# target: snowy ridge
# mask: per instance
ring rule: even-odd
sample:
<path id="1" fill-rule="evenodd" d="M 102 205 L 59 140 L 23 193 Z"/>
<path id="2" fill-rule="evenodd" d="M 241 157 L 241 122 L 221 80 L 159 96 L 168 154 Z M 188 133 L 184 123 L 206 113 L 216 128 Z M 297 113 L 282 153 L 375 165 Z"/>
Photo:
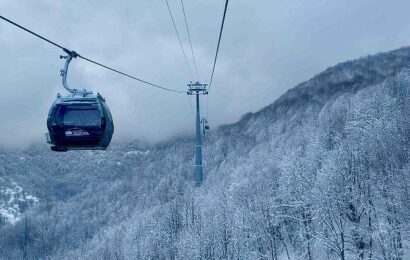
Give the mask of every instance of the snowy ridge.
<path id="1" fill-rule="evenodd" d="M 63 154 L 52 153 L 47 146 L 38 145 L 21 154 L 0 154 L 0 175 L 10 177 L 20 186 L 36 192 L 40 200 L 39 206 L 23 214 L 22 220 L 0 229 L 0 259 L 74 259 L 334 259 L 410 259 L 410 71 L 410 47 L 342 63 L 331 68 L 292 89 L 270 105 L 255 113 L 248 113 L 237 123 L 211 131 L 203 145 L 205 172 L 205 181 L 201 188 L 193 188 L 193 141 L 191 137 L 173 139 L 156 145 L 141 144 L 137 142 L 126 144 L 113 144 L 107 152 L 70 152 Z"/>

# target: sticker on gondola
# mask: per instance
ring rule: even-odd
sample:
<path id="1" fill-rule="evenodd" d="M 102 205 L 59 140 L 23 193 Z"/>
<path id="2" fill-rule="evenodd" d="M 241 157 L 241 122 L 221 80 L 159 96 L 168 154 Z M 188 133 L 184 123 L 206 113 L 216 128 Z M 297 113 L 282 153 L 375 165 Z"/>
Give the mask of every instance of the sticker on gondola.
<path id="1" fill-rule="evenodd" d="M 89 134 L 88 132 L 81 129 L 76 129 L 72 130 L 67 130 L 65 133 L 66 136 L 88 136 Z"/>

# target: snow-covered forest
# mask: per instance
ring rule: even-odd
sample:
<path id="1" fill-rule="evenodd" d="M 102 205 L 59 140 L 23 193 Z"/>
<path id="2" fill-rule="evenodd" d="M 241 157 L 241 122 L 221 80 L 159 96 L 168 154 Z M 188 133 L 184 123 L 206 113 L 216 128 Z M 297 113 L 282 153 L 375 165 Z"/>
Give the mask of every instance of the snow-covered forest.
<path id="1" fill-rule="evenodd" d="M 0 259 L 410 259 L 410 69 L 410 47 L 342 63 L 331 68 L 290 90 L 272 104 L 257 112 L 244 115 L 240 121 L 211 131 L 204 142 L 205 181 L 203 187 L 195 188 L 193 184 L 193 137 L 178 138 L 154 145 L 137 142 L 125 144 L 113 144 L 108 152 L 71 152 L 60 154 L 52 153 L 46 145 L 36 145 L 23 152 L 0 152 Z"/>

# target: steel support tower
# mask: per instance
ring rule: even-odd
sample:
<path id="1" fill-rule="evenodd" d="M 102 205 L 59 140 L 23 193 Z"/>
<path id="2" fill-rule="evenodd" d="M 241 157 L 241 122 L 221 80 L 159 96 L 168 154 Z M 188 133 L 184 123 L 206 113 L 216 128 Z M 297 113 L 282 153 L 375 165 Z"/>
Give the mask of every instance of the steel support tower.
<path id="1" fill-rule="evenodd" d="M 188 95 L 196 95 L 196 134 L 195 142 L 196 140 L 195 147 L 195 186 L 198 187 L 202 185 L 203 179 L 203 174 L 202 151 L 202 143 L 201 130 L 200 123 L 201 125 L 200 108 L 199 95 L 207 95 L 208 93 L 206 88 L 208 84 L 202 84 L 198 82 L 193 83 L 191 82 L 187 84 L 189 88 L 187 92 Z"/>

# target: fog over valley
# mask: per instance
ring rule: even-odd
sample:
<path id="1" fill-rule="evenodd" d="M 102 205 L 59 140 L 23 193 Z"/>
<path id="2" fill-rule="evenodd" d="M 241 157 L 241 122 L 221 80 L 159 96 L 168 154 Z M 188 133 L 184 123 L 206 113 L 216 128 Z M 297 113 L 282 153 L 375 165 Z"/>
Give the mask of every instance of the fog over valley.
<path id="1" fill-rule="evenodd" d="M 271 103 L 288 89 L 338 62 L 393 49 L 407 45 L 410 39 L 410 28 L 407 24 L 409 1 L 399 0 L 393 4 L 383 1 L 353 1 L 333 2 L 318 0 L 307 4 L 303 1 L 274 1 L 262 0 L 255 3 L 243 0 L 230 2 L 212 93 L 203 101 L 212 127 L 235 122 L 246 112 L 254 112 Z M 99 1 L 77 1 L 61 2 L 42 0 L 33 2 L 20 0 L 14 1 L 0 0 L 1 14 L 85 56 L 157 84 L 180 90 L 186 90 L 188 81 L 192 79 L 187 68 L 164 1 L 123 1 L 119 2 Z M 2 21 L 0 25 L 0 84 L 1 88 L 0 103 L 0 148 L 23 149 L 34 143 L 44 142 L 47 113 L 57 93 L 67 94 L 62 87 L 59 72 L 65 62 L 58 58 L 64 52 Z M 152 142 L 163 141 L 175 136 L 192 134 L 194 129 L 193 118 L 187 97 L 182 94 L 174 94 L 155 89 L 113 73 L 78 58 L 72 62 L 68 79 L 70 85 L 81 89 L 88 88 L 105 96 L 113 114 L 116 129 L 114 142 L 125 142 L 138 139 Z M 224 3 L 216 0 L 202 1 L 184 1 L 201 82 L 209 82 Z M 189 55 L 189 46 L 179 1 L 169 1 L 185 50 Z"/>

